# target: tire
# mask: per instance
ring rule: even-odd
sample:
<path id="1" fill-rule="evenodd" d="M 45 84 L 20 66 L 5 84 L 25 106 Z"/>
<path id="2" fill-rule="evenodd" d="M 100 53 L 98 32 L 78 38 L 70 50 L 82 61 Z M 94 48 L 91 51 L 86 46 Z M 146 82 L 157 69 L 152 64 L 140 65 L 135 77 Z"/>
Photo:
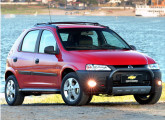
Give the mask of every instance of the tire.
<path id="1" fill-rule="evenodd" d="M 140 104 L 154 104 L 158 102 L 161 96 L 162 90 L 162 86 L 158 87 L 156 87 L 155 91 L 152 93 L 148 95 L 134 95 L 135 100 Z"/>
<path id="2" fill-rule="evenodd" d="M 88 100 L 86 104 L 89 104 L 91 101 L 93 97 L 93 95 L 90 95 Z"/>
<path id="3" fill-rule="evenodd" d="M 24 96 L 22 92 L 19 91 L 19 86 L 17 81 L 14 75 L 12 75 L 8 77 L 6 81 L 5 88 L 5 98 L 8 105 L 12 106 L 21 105 L 22 104 L 24 100 Z"/>
<path id="4" fill-rule="evenodd" d="M 76 106 L 84 105 L 87 104 L 88 101 L 90 97 L 90 95 L 87 95 L 83 90 L 80 84 L 78 76 L 77 77 L 76 73 L 72 72 L 70 73 L 68 73 L 63 79 L 61 87 L 61 94 L 64 101 L 67 105 Z"/>

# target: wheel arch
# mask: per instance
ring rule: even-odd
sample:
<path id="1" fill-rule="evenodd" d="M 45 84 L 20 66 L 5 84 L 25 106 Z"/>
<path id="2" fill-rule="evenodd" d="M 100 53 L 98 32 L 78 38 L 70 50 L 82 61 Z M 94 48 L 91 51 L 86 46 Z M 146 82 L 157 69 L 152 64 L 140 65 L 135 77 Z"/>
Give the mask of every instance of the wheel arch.
<path id="1" fill-rule="evenodd" d="M 8 69 L 7 71 L 6 69 L 5 76 L 5 82 L 10 75 L 14 75 L 16 77 L 14 70 L 10 69 Z"/>
<path id="2" fill-rule="evenodd" d="M 61 80 L 62 82 L 62 80 L 66 74 L 70 73 L 71 72 L 75 72 L 79 69 L 78 68 L 72 65 L 68 64 L 67 64 L 63 66 L 60 74 Z"/>
<path id="3" fill-rule="evenodd" d="M 63 70 L 61 74 L 61 82 L 64 77 L 66 75 L 71 72 L 75 72 L 75 70 L 71 68 L 67 68 L 63 69 Z"/>

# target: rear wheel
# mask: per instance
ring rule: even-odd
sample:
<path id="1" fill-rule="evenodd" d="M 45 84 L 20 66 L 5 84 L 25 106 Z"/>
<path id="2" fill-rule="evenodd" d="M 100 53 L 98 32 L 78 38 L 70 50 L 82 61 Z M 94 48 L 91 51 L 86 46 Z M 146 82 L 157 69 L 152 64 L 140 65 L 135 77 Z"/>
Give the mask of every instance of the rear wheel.
<path id="1" fill-rule="evenodd" d="M 19 90 L 19 87 L 16 79 L 14 75 L 12 75 L 8 77 L 6 81 L 5 88 L 5 97 L 6 101 L 8 104 L 8 105 L 12 106 L 17 105 L 21 105 L 22 104 L 24 100 L 24 97 L 23 92 L 22 94 Z"/>
<path id="2" fill-rule="evenodd" d="M 82 88 L 80 84 L 78 76 L 77 77 L 76 73 L 72 72 L 70 73 L 68 73 L 63 79 L 61 89 L 61 94 L 64 101 L 67 105 L 85 105 L 88 101 L 90 97 L 90 96 L 85 93 Z"/>
<path id="3" fill-rule="evenodd" d="M 156 87 L 155 91 L 152 93 L 148 95 L 134 95 L 135 100 L 140 104 L 153 104 L 157 103 L 161 96 L 162 90 L 162 86 L 158 87 Z"/>

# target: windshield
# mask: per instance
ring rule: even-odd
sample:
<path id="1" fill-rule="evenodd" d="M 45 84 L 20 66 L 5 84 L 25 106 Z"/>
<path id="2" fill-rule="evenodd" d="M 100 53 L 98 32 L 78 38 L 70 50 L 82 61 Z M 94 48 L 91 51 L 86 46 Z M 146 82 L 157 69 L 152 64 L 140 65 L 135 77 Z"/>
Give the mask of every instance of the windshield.
<path id="1" fill-rule="evenodd" d="M 63 45 L 66 50 L 95 50 L 112 49 L 130 49 L 130 48 L 116 33 L 109 29 L 95 28 L 73 28 L 71 29 L 59 29 L 58 32 L 61 39 Z"/>

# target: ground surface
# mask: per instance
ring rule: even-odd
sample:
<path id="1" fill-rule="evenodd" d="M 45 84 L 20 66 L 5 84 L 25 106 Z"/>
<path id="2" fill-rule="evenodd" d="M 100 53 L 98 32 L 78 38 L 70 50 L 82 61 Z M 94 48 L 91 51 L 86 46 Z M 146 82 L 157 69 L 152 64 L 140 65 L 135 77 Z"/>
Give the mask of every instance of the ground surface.
<path id="1" fill-rule="evenodd" d="M 88 105 L 79 107 L 76 107 L 68 106 L 64 104 L 25 104 L 21 106 L 16 106 L 12 107 L 7 105 L 1 105 L 1 119 L 4 120 L 165 120 L 165 102 L 160 102 L 154 105 L 140 105 L 134 102 L 130 103 L 127 102 L 123 103 L 92 103 Z"/>

